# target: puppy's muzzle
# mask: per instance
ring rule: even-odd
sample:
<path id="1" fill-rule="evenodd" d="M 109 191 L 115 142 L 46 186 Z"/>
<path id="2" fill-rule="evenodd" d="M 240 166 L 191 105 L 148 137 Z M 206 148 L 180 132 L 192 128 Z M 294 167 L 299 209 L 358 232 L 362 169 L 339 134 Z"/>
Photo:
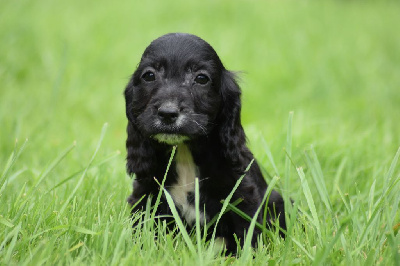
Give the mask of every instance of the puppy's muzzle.
<path id="1" fill-rule="evenodd" d="M 180 114 L 180 112 L 179 107 L 172 103 L 165 103 L 167 104 L 163 104 L 160 108 L 158 108 L 157 114 L 161 122 L 165 124 L 171 124 L 175 123 L 178 118 Z"/>

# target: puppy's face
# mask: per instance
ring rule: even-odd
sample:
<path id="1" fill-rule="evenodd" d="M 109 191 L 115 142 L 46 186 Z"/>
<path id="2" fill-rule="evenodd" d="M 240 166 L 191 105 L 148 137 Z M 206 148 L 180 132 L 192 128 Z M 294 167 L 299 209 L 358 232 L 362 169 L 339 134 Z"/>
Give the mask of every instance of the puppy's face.
<path id="1" fill-rule="evenodd" d="M 198 37 L 187 34 L 169 34 L 161 37 L 152 42 L 146 49 L 139 65 L 125 91 L 128 118 L 135 124 L 143 135 L 164 143 L 172 145 L 207 134 L 212 130 L 221 105 L 221 76 L 224 68 L 218 56 L 210 45 Z"/>

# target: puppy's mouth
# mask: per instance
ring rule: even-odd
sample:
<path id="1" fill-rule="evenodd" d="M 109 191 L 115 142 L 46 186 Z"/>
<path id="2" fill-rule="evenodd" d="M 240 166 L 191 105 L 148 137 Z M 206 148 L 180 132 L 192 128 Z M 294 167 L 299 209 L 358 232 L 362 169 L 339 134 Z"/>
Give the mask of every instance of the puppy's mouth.
<path id="1" fill-rule="evenodd" d="M 175 118 L 166 118 L 149 111 L 145 111 L 137 117 L 137 124 L 143 135 L 144 135 L 160 143 L 171 145 L 175 145 L 191 140 L 200 136 L 206 135 L 210 132 L 207 126 L 208 118 L 206 115 L 189 113 L 180 114 Z"/>
<path id="2" fill-rule="evenodd" d="M 161 143 L 164 143 L 170 145 L 176 145 L 184 142 L 185 141 L 189 140 L 189 137 L 184 135 L 179 134 L 167 133 L 161 133 L 154 135 L 151 137 Z"/>
<path id="3" fill-rule="evenodd" d="M 157 117 L 153 125 L 153 133 L 151 137 L 161 143 L 164 143 L 170 145 L 174 145 L 179 144 L 189 139 L 188 135 L 185 133 L 184 120 L 185 122 L 184 116 L 180 115 L 180 116 L 173 120 L 174 121 L 169 121 L 165 119 L 160 119 Z"/>

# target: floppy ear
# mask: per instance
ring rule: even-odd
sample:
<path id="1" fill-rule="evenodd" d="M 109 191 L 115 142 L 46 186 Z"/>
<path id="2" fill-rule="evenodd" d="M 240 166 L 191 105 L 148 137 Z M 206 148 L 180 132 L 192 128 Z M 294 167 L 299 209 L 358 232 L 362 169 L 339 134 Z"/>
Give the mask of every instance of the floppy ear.
<path id="1" fill-rule="evenodd" d="M 131 122 L 136 119 L 133 116 L 133 88 L 134 90 L 133 81 L 134 77 L 133 74 L 129 82 L 126 87 L 124 92 L 126 108 L 126 115 L 129 121 Z"/>
<path id="2" fill-rule="evenodd" d="M 130 176 L 134 173 L 138 176 L 146 176 L 150 174 L 153 168 L 154 148 L 150 145 L 149 140 L 144 137 L 139 130 L 136 124 L 136 117 L 133 112 L 133 108 L 132 104 L 133 100 L 133 84 L 132 79 L 128 84 L 125 90 L 126 111 L 126 115 L 128 119 L 126 147 L 127 151 L 127 171 Z"/>
<path id="3" fill-rule="evenodd" d="M 241 110 L 241 90 L 235 79 L 235 74 L 227 70 L 223 70 L 221 81 L 222 107 L 219 118 L 220 126 L 219 135 L 225 157 L 230 159 L 234 165 L 239 163 L 242 161 L 243 155 L 246 149 L 246 137 L 241 122 L 240 114 Z"/>

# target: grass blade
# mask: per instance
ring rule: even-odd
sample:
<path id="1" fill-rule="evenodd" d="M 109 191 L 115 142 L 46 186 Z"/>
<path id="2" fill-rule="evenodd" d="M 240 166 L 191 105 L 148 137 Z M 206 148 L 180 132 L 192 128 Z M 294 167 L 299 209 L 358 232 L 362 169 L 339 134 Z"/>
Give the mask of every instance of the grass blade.
<path id="1" fill-rule="evenodd" d="M 323 248 L 317 255 L 314 261 L 313 260 L 313 265 L 323 265 L 324 260 L 326 259 L 329 254 L 329 253 L 333 248 L 335 244 L 339 239 L 342 235 L 343 232 L 348 224 L 350 220 L 349 219 L 345 219 L 344 223 L 343 223 L 333 239 L 325 246 Z"/>
<path id="2" fill-rule="evenodd" d="M 284 201 L 284 207 L 286 211 L 285 214 L 285 219 L 289 221 L 288 212 L 291 208 L 290 199 L 287 195 L 289 195 L 290 191 L 290 179 L 291 167 L 292 145 L 292 124 L 294 112 L 292 110 L 289 114 L 288 125 L 286 143 L 286 148 L 285 169 L 285 177 L 283 187 L 284 194 L 283 192 L 282 194 Z"/>
<path id="3" fill-rule="evenodd" d="M 263 208 L 263 206 L 267 199 L 270 195 L 274 187 L 279 179 L 279 177 L 275 176 L 272 180 L 264 194 L 263 198 L 260 205 L 257 210 L 252 219 L 246 235 L 246 238 L 243 247 L 243 251 L 242 256 L 240 259 L 241 263 L 247 263 L 251 253 L 251 243 L 256 223 L 260 212 Z"/>
<path id="4" fill-rule="evenodd" d="M 86 228 L 81 227 L 77 226 L 71 226 L 72 227 L 70 228 L 76 232 L 88 235 L 98 235 L 99 233 L 100 232 L 95 232 Z"/>
<path id="5" fill-rule="evenodd" d="M 69 203 L 74 196 L 77 191 L 81 185 L 85 177 L 87 172 L 91 165 L 99 150 L 104 137 L 107 130 L 108 124 L 109 123 L 105 123 L 102 128 L 99 140 L 94 153 L 93 154 L 89 162 L 89 163 L 82 174 L 76 185 L 74 189 L 69 195 L 67 199 L 61 208 L 59 212 L 59 215 L 62 215 Z"/>
<path id="6" fill-rule="evenodd" d="M 153 211 L 151 215 L 151 220 L 154 220 L 155 216 L 161 197 L 163 191 L 166 178 L 169 171 L 170 166 L 174 157 L 177 147 L 178 146 L 174 146 L 172 150 L 166 170 L 161 184 L 158 183 L 157 179 L 154 180 L 160 185 L 160 189 L 155 202 L 153 205 Z"/>
<path id="7" fill-rule="evenodd" d="M 318 193 L 322 201 L 327 209 L 330 213 L 332 212 L 331 201 L 330 203 L 329 197 L 324 179 L 324 176 L 322 172 L 321 167 L 314 149 L 315 148 L 311 147 L 311 157 L 309 156 L 307 152 L 305 152 L 305 156 L 307 163 L 308 166 L 311 170 L 311 175 L 313 179 L 315 185 L 316 185 Z"/>
<path id="8" fill-rule="evenodd" d="M 286 150 L 287 156 L 285 160 L 285 187 L 286 192 L 289 192 L 289 187 L 291 166 L 291 162 L 290 158 L 292 154 L 292 126 L 293 116 L 294 112 L 292 110 L 289 114 L 288 126 L 286 142 Z"/>
<path id="9" fill-rule="evenodd" d="M 322 243 L 321 227 L 319 221 L 319 220 L 314 202 L 310 189 L 303 170 L 302 168 L 297 168 L 297 171 L 300 178 L 303 191 L 307 201 L 307 203 L 311 212 L 312 218 L 312 222 L 316 228 L 318 237 L 321 245 Z"/>
<path id="10" fill-rule="evenodd" d="M 74 143 L 60 154 L 57 158 L 53 160 L 47 168 L 40 174 L 39 178 L 33 187 L 33 189 L 36 189 L 38 186 L 44 179 L 68 154 L 76 145 L 76 142 L 74 142 Z"/>
<path id="11" fill-rule="evenodd" d="M 85 169 L 80 170 L 72 174 L 66 178 L 62 180 L 62 181 L 55 185 L 46 192 L 47 193 L 48 193 L 59 187 L 70 180 L 77 176 L 79 174 L 85 171 L 86 167 Z M 116 153 L 102 160 L 95 164 L 91 165 L 90 166 L 88 169 L 102 165 L 107 162 L 110 161 L 120 155 L 120 153 L 118 150 Z"/>
<path id="12" fill-rule="evenodd" d="M 199 255 L 200 266 L 201 265 L 203 264 L 202 248 L 201 243 L 202 243 L 201 238 L 200 216 L 200 211 L 199 207 L 200 203 L 199 181 L 199 179 L 197 178 L 195 178 L 195 203 L 196 223 L 196 229 L 197 247 L 197 251 Z"/>
<path id="13" fill-rule="evenodd" d="M 181 219 L 178 213 L 175 205 L 172 198 L 168 192 L 165 188 L 162 188 L 167 201 L 175 220 L 175 221 L 186 244 L 194 257 L 196 257 L 196 250 L 191 239 L 190 238 L 189 234 L 187 232 L 186 228 Z"/>
<path id="14" fill-rule="evenodd" d="M 16 245 L 18 236 L 20 232 L 21 228 L 21 223 L 14 228 L 14 230 L 6 237 L 9 238 L 13 237 L 12 238 L 11 242 L 7 248 L 7 252 L 4 259 L 7 263 L 9 263 L 12 256 L 13 251 Z M 4 241 L 0 247 L 0 250 L 3 250 L 2 249 L 5 244 Z"/>
<path id="15" fill-rule="evenodd" d="M 314 261 L 315 258 L 302 246 L 302 244 L 292 237 L 290 236 L 291 239 L 293 243 L 295 243 L 307 256 L 308 258 L 309 256 L 310 260 Z"/>
<path id="16" fill-rule="evenodd" d="M 385 176 L 384 183 L 384 191 L 389 185 L 389 183 L 392 178 L 393 175 L 399 158 L 400 156 L 400 146 L 397 151 L 395 156 L 392 161 L 389 169 Z"/>
<path id="17" fill-rule="evenodd" d="M 387 190 L 383 193 L 382 194 L 376 203 L 375 206 L 373 213 L 372 213 L 370 218 L 365 226 L 360 238 L 359 242 L 361 248 L 365 243 L 366 245 L 365 240 L 367 233 L 368 235 L 369 230 L 374 230 L 372 226 L 373 223 L 377 216 L 382 210 L 382 205 L 385 203 L 386 199 L 390 193 L 396 186 L 400 181 L 400 179 L 397 179 L 391 186 L 387 188 Z"/>
<path id="18" fill-rule="evenodd" d="M 280 176 L 278 169 L 275 163 L 270 149 L 265 139 L 263 137 L 262 140 L 262 144 L 265 152 L 275 172 L 275 175 Z"/>
<path id="19" fill-rule="evenodd" d="M 5 188 L 7 183 L 6 180 L 7 175 L 10 170 L 15 163 L 18 158 L 21 154 L 25 147 L 28 141 L 28 139 L 27 138 L 18 151 L 17 150 L 17 145 L 18 141 L 16 139 L 14 150 L 11 154 L 7 162 L 2 174 L 0 178 L 0 184 L 1 186 L 0 191 L 0 195 L 1 195 Z"/>
<path id="20" fill-rule="evenodd" d="M 213 249 L 215 244 L 215 238 L 216 234 L 217 226 L 222 216 L 227 208 L 229 203 L 233 196 L 233 195 L 242 181 L 245 176 L 247 172 L 250 168 L 254 161 L 254 158 L 249 164 L 245 171 L 245 174 L 244 174 L 238 179 L 229 195 L 226 197 L 223 203 L 223 205 L 217 219 L 216 220 L 213 231 L 211 239 L 210 244 L 211 249 Z"/>
<path id="21" fill-rule="evenodd" d="M 14 224 L 13 224 L 8 220 L 5 218 L 1 216 L 0 217 L 0 223 L 10 228 L 14 227 Z"/>

